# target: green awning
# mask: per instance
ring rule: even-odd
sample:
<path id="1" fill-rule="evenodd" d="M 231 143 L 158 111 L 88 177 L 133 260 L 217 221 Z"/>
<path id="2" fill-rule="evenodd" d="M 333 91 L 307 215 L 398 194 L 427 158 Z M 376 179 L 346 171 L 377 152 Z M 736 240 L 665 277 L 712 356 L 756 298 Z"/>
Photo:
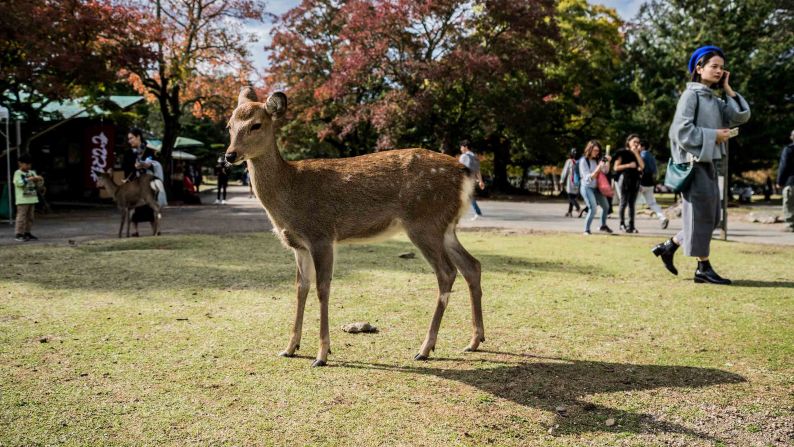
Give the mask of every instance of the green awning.
<path id="1" fill-rule="evenodd" d="M 201 147 L 205 146 L 205 143 L 191 138 L 183 137 L 177 137 L 174 147 L 177 148 L 194 147 L 198 146 Z M 163 141 L 159 140 L 152 139 L 147 141 L 147 145 L 152 148 L 156 150 L 160 150 Z"/>
<path id="2" fill-rule="evenodd" d="M 80 118 L 99 115 L 110 111 L 98 105 L 86 105 L 88 97 L 84 97 L 76 99 L 50 103 L 43 109 L 47 114 L 54 113 L 60 115 L 60 118 L 53 118 L 56 120 L 70 118 Z M 125 109 L 143 100 L 143 96 L 111 96 L 107 99 L 120 108 Z"/>

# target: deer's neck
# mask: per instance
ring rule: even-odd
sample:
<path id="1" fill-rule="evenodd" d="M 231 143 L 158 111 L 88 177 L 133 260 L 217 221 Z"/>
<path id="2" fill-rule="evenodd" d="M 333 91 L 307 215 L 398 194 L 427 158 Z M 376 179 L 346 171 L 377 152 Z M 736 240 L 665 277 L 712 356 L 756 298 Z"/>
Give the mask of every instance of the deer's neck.
<path id="1" fill-rule="evenodd" d="M 112 178 L 106 178 L 106 181 L 104 182 L 104 186 L 108 192 L 111 197 L 115 197 L 119 187 Z"/>
<path id="2" fill-rule="evenodd" d="M 282 209 L 288 205 L 286 193 L 293 176 L 293 167 L 282 158 L 274 143 L 271 150 L 258 157 L 247 160 L 247 164 L 253 188 L 259 200 L 273 218 L 280 214 Z"/>

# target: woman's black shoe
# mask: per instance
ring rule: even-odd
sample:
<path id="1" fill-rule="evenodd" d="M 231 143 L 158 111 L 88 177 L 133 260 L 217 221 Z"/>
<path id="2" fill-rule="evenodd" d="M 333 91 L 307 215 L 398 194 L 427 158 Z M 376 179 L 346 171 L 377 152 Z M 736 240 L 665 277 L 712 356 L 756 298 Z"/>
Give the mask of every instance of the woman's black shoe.
<path id="1" fill-rule="evenodd" d="M 586 208 L 581 209 L 578 216 L 580 218 L 586 213 L 589 211 L 589 208 L 585 207 Z"/>
<path id="2" fill-rule="evenodd" d="M 728 285 L 732 284 L 731 280 L 719 276 L 713 269 L 709 261 L 699 261 L 694 277 L 694 283 L 708 283 L 722 285 Z"/>
<path id="3" fill-rule="evenodd" d="M 605 226 L 601 226 L 599 229 L 600 232 L 605 232 L 609 234 L 612 234 L 613 232 L 608 226 L 604 225 Z"/>
<path id="4" fill-rule="evenodd" d="M 673 261 L 675 252 L 679 247 L 671 238 L 663 243 L 657 245 L 652 249 L 652 253 L 656 256 L 661 258 L 667 270 L 673 274 L 678 276 L 678 271 L 674 265 Z"/>

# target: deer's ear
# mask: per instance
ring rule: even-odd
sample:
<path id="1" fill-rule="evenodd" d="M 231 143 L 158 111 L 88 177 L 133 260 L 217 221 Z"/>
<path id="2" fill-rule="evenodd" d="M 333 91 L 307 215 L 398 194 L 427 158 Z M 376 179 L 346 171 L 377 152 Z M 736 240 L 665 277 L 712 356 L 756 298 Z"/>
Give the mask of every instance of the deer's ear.
<path id="1" fill-rule="evenodd" d="M 282 92 L 275 92 L 269 96 L 265 104 L 265 109 L 267 113 L 274 117 L 278 118 L 284 115 L 287 109 L 287 96 Z"/>
<path id="2" fill-rule="evenodd" d="M 258 98 L 253 88 L 249 87 L 243 87 L 238 97 L 238 106 L 248 102 L 257 102 Z"/>

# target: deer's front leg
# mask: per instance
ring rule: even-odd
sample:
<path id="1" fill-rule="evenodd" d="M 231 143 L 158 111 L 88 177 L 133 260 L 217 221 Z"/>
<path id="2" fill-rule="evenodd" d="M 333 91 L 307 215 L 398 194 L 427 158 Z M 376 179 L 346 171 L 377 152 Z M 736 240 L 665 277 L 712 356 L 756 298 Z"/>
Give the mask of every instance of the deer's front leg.
<path id="1" fill-rule="evenodd" d="M 280 355 L 286 357 L 294 357 L 295 351 L 299 349 L 302 332 L 302 326 L 306 300 L 310 289 L 312 279 L 314 275 L 314 266 L 313 261 L 308 251 L 304 249 L 294 249 L 297 268 L 296 279 L 296 288 L 297 292 L 296 307 L 296 312 L 290 341 L 286 349 Z"/>
<path id="2" fill-rule="evenodd" d="M 333 269 L 333 246 L 329 243 L 315 249 L 312 252 L 316 274 L 317 293 L 320 304 L 320 345 L 316 360 L 313 362 L 312 366 L 325 366 L 327 362 L 327 357 L 330 352 L 330 337 L 329 332 L 328 309 L 330 290 L 330 286 Z"/>

